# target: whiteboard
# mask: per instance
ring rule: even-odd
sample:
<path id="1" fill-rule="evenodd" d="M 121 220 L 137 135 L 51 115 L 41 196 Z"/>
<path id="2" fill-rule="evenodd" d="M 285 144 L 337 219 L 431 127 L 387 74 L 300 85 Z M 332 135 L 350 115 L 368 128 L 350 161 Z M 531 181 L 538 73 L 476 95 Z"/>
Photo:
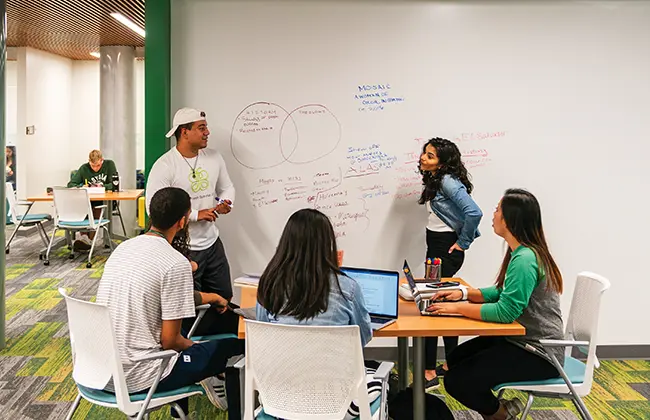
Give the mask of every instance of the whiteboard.
<path id="1" fill-rule="evenodd" d="M 566 279 L 563 312 L 567 313 L 577 272 L 590 270 L 608 277 L 614 283 L 604 302 L 601 332 L 603 344 L 650 343 L 650 330 L 636 328 L 631 320 L 647 319 L 646 302 L 650 288 L 644 262 L 650 253 L 645 186 L 650 140 L 650 2 L 573 2 L 285 1 L 177 1 L 173 2 L 172 107 L 191 106 L 206 110 L 211 132 L 209 147 L 222 151 L 238 193 L 233 213 L 218 220 L 233 273 L 260 272 L 273 254 L 286 219 L 300 207 L 319 208 L 332 218 L 346 265 L 398 270 L 406 257 L 417 273 L 423 271 L 427 210 L 417 203 L 421 182 L 415 166 L 423 142 L 435 135 L 456 141 L 475 183 L 474 197 L 485 214 L 480 226 L 482 236 L 471 246 L 460 275 L 478 287 L 493 283 L 504 251 L 503 241 L 491 232 L 492 212 L 506 187 L 526 187 L 540 199 L 548 241 Z"/>

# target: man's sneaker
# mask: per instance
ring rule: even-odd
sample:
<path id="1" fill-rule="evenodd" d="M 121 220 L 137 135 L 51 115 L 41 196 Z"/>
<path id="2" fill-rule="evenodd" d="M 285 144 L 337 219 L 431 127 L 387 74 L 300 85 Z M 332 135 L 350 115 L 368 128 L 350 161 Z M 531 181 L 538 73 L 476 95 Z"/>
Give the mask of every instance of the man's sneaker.
<path id="1" fill-rule="evenodd" d="M 437 366 L 435 370 L 437 377 L 444 377 L 444 376 L 447 371 L 447 370 L 444 369 L 442 364 L 441 364 Z"/>
<path id="2" fill-rule="evenodd" d="M 210 377 L 200 381 L 200 385 L 202 386 L 205 391 L 206 395 L 210 401 L 214 406 L 223 410 L 227 410 L 228 406 L 226 396 L 225 384 L 225 380 L 219 378 L 215 376 L 214 377 Z"/>
<path id="3" fill-rule="evenodd" d="M 88 236 L 82 235 L 81 234 L 80 239 L 75 240 L 73 244 L 73 250 L 76 251 L 87 251 L 91 249 L 92 243 L 89 238 Z"/>
<path id="4" fill-rule="evenodd" d="M 436 377 L 427 381 L 425 377 L 425 392 L 429 392 L 436 389 L 440 387 L 440 382 L 438 377 Z"/>
<path id="5" fill-rule="evenodd" d="M 512 420 L 517 419 L 517 416 L 523 411 L 524 407 L 523 403 L 517 398 L 512 399 L 508 400 L 503 399 L 501 401 L 506 409 L 507 415 L 507 420 Z"/>

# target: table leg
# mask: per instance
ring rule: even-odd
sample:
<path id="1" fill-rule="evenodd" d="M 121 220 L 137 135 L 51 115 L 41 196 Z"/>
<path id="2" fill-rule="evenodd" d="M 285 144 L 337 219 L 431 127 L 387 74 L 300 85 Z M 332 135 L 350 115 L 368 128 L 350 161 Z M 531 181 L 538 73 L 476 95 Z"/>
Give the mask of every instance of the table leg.
<path id="1" fill-rule="evenodd" d="M 413 362 L 414 366 L 413 371 L 413 396 L 414 420 L 425 420 L 425 392 L 424 383 L 425 371 L 424 367 L 425 355 L 425 337 L 413 337 L 413 344 L 414 349 Z"/>
<path id="2" fill-rule="evenodd" d="M 108 211 L 108 215 L 107 219 L 109 220 L 108 229 L 110 238 L 114 237 L 113 236 L 113 200 L 108 200 L 108 204 L 107 207 Z"/>
<path id="3" fill-rule="evenodd" d="M 398 337 L 398 390 L 401 391 L 406 389 L 408 385 L 409 373 L 409 369 L 408 364 L 409 360 L 408 355 L 408 337 Z"/>

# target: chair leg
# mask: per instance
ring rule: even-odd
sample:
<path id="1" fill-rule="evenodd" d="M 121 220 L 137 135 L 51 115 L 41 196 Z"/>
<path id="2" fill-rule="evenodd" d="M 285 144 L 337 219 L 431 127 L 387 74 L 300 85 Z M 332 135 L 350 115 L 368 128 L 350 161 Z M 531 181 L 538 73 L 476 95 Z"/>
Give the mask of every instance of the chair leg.
<path id="1" fill-rule="evenodd" d="M 584 404 L 580 397 L 575 394 L 573 394 L 572 402 L 573 402 L 580 416 L 583 420 L 593 420 L 587 408 Z"/>
<path id="2" fill-rule="evenodd" d="M 57 231 L 57 227 L 55 226 L 52 233 L 47 249 L 44 262 L 45 265 L 49 265 L 49 257 L 51 250 L 52 245 L 54 241 L 55 235 Z"/>
<path id="3" fill-rule="evenodd" d="M 79 393 L 78 393 L 67 415 L 65 420 L 71 420 L 73 417 L 74 413 L 76 410 L 80 402 L 81 398 L 81 394 Z"/>
<path id="4" fill-rule="evenodd" d="M 10 248 L 10 244 L 16 235 L 18 231 L 18 230 L 22 224 L 22 220 L 20 220 L 16 225 L 16 226 L 11 235 L 5 247 L 5 252 L 8 253 Z"/>
<path id="5" fill-rule="evenodd" d="M 116 208 L 119 218 L 123 232 L 123 233 L 125 237 L 127 236 L 126 232 L 125 227 L 119 206 L 119 202 L 116 207 Z"/>
<path id="6" fill-rule="evenodd" d="M 107 226 L 103 226 L 104 232 L 106 236 L 111 252 L 114 250 L 113 246 L 113 242 L 111 237 L 110 236 Z"/>
<path id="7" fill-rule="evenodd" d="M 186 415 L 179 405 L 175 402 L 170 404 L 172 407 L 176 412 L 181 420 L 187 420 L 187 416 Z"/>
<path id="8" fill-rule="evenodd" d="M 92 241 L 91 247 L 89 251 L 88 262 L 86 266 L 87 268 L 91 268 L 92 266 L 92 256 L 95 246 L 97 238 L 99 233 L 99 229 L 97 229 L 96 231 L 95 229 L 95 234 Z"/>
<path id="9" fill-rule="evenodd" d="M 525 420 L 530 412 L 533 404 L 534 398 L 534 396 L 531 392 L 528 396 L 528 400 L 523 412 L 520 418 L 521 420 Z"/>
<path id="10" fill-rule="evenodd" d="M 47 233 L 44 228 L 43 224 L 40 222 L 36 224 L 37 230 L 45 246 L 49 245 L 48 244 Z"/>

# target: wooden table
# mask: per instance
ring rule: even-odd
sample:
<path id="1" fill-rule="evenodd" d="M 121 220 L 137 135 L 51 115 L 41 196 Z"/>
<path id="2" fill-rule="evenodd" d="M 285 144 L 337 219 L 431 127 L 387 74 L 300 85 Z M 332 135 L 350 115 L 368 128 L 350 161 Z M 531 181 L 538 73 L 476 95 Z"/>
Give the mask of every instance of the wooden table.
<path id="1" fill-rule="evenodd" d="M 107 191 L 101 194 L 89 194 L 90 201 L 98 201 L 107 202 L 107 211 L 109 223 L 108 228 L 110 237 L 114 239 L 119 239 L 124 240 L 129 238 L 114 235 L 112 224 L 113 201 L 135 201 L 144 193 L 144 189 L 134 189 L 132 190 L 125 190 L 117 192 Z M 54 199 L 53 194 L 43 194 L 43 195 L 28 197 L 25 201 L 38 202 L 52 202 Z M 67 238 L 67 232 L 65 240 L 71 242 L 71 238 Z M 41 252 L 41 258 L 45 253 Z M 56 246 L 59 246 L 59 241 Z M 106 240 L 111 240 L 107 238 Z"/>
<path id="2" fill-rule="evenodd" d="M 144 193 L 144 189 L 134 189 L 132 190 L 125 190 L 117 192 L 107 191 L 102 194 L 89 194 L 90 201 L 100 201 L 108 203 L 108 219 L 111 220 L 113 211 L 112 202 L 115 201 L 135 201 Z M 53 201 L 53 194 L 44 194 L 38 196 L 28 197 L 25 201 L 40 202 L 49 202 Z M 113 237 L 112 224 L 112 220 L 109 224 L 109 232 Z"/>
<path id="3" fill-rule="evenodd" d="M 516 322 L 509 324 L 501 324 L 469 319 L 464 317 L 421 316 L 414 302 L 405 300 L 400 297 L 398 307 L 398 318 L 396 322 L 382 329 L 373 332 L 373 337 L 398 337 L 398 357 L 399 389 L 405 389 L 407 385 L 408 371 L 408 338 L 413 337 L 414 368 L 413 370 L 414 420 L 425 420 L 425 400 L 424 377 L 425 354 L 424 343 L 426 337 L 435 336 L 514 336 L 525 334 L 525 328 Z M 255 307 L 257 288 L 252 286 L 242 286 L 241 291 L 241 308 Z M 245 324 L 242 317 L 239 324 L 238 338 L 245 338 Z M 458 278 L 448 279 L 468 285 L 464 280 Z"/>

